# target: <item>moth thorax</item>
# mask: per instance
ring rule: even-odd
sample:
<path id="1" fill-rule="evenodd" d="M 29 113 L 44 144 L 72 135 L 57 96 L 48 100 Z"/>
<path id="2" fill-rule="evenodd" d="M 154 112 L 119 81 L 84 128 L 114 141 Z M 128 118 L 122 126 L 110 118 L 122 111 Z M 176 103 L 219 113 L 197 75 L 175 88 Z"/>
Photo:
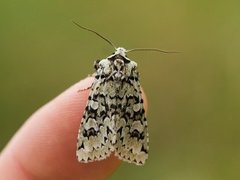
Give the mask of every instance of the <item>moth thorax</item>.
<path id="1" fill-rule="evenodd" d="M 115 69 L 119 71 L 122 70 L 123 70 L 124 65 L 124 61 L 121 59 L 115 59 L 114 62 Z"/>
<path id="2" fill-rule="evenodd" d="M 124 67 L 124 61 L 121 59 L 115 59 L 114 62 L 114 77 L 116 80 L 120 80 L 124 78 L 124 71 L 123 73 Z"/>

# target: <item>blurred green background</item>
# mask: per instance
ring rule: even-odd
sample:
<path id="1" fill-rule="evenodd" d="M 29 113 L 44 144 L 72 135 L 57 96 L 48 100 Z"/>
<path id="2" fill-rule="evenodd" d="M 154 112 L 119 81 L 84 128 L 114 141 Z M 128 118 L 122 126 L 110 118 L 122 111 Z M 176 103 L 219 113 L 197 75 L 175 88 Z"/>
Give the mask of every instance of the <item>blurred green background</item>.
<path id="1" fill-rule="evenodd" d="M 113 50 L 107 43 L 90 33 L 79 29 L 71 23 L 73 19 L 85 26 L 92 28 L 111 39 L 115 44 L 126 48 L 143 47 L 155 47 L 167 50 L 175 50 L 183 52 L 179 54 L 165 54 L 150 52 L 143 52 L 129 53 L 129 57 L 137 62 L 141 76 L 141 83 L 147 93 L 149 102 L 148 119 L 150 138 L 150 150 L 149 159 L 144 167 L 139 167 L 124 163 L 110 179 L 132 179 L 191 180 L 227 180 L 240 178 L 240 115 L 240 57 L 240 1 L 193 1 L 163 0 L 113 1 L 109 0 L 95 1 L 65 1 L 1 0 L 0 5 L 0 139 L 1 150 L 20 126 L 34 111 L 73 84 L 93 72 L 93 64 L 94 60 L 108 56 Z"/>

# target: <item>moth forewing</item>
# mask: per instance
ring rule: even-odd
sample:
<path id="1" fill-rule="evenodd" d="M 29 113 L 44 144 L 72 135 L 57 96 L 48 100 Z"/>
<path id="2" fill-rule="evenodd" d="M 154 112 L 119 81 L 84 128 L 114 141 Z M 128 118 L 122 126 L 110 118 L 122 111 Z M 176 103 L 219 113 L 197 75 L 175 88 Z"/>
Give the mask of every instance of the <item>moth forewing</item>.
<path id="1" fill-rule="evenodd" d="M 126 57 L 126 50 L 123 48 L 117 48 L 114 54 L 100 61 L 96 61 L 95 66 L 96 70 L 95 77 L 81 123 L 78 136 L 77 151 L 77 157 L 80 162 L 88 162 L 105 159 L 114 151 L 116 156 L 125 161 L 139 165 L 143 165 L 148 157 L 148 139 L 147 124 L 139 80 L 139 74 L 137 70 L 137 63 Z"/>

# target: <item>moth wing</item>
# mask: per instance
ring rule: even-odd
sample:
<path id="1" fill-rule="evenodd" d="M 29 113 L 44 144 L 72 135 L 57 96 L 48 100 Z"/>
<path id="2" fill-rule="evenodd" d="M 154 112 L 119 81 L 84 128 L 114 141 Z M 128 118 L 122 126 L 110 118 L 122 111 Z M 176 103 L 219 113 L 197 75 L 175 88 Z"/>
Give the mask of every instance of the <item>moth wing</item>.
<path id="1" fill-rule="evenodd" d="M 119 92 L 118 101 L 119 106 L 121 103 L 121 108 L 119 113 L 121 118 L 116 122 L 117 136 L 117 141 L 115 145 L 115 155 L 121 159 L 125 161 L 139 165 L 143 165 L 148 157 L 148 151 L 149 147 L 148 144 L 149 138 L 148 136 L 147 125 L 141 92 L 140 85 L 138 78 L 133 78 L 128 82 L 124 82 L 121 91 Z"/>
<path id="2" fill-rule="evenodd" d="M 100 79 L 95 79 L 95 80 L 92 86 L 91 92 L 89 96 L 85 111 L 84 112 L 79 131 L 78 136 L 77 149 L 76 153 L 78 161 L 83 162 L 91 162 L 96 160 L 100 160 L 104 159 L 110 155 L 113 150 L 112 144 L 109 139 L 110 134 L 108 129 L 112 129 L 113 125 L 110 119 L 107 114 L 108 110 L 108 105 L 105 98 L 105 94 L 103 90 L 107 85 L 105 81 Z"/>

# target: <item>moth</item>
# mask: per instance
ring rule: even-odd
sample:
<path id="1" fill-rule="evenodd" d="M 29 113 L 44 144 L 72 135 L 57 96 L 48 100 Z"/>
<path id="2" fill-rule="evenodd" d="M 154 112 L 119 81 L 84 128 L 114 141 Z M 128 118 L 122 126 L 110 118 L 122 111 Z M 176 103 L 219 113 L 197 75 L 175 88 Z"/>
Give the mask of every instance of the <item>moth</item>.
<path id="1" fill-rule="evenodd" d="M 106 159 L 112 152 L 121 160 L 138 165 L 143 165 L 148 158 L 149 144 L 149 138 L 148 129 L 139 79 L 139 73 L 137 69 L 137 63 L 127 57 L 126 53 L 133 51 L 146 50 L 166 52 L 158 49 L 146 49 L 140 48 L 128 50 L 121 47 L 116 48 L 112 42 L 95 31 L 82 26 L 75 22 L 74 22 L 78 27 L 94 33 L 106 41 L 114 47 L 115 51 L 113 54 L 104 59 L 95 61 L 94 67 L 96 71 L 94 75 L 95 79 L 91 87 L 91 91 L 87 103 L 81 122 L 78 134 L 76 155 L 79 162 L 86 163 Z"/>

